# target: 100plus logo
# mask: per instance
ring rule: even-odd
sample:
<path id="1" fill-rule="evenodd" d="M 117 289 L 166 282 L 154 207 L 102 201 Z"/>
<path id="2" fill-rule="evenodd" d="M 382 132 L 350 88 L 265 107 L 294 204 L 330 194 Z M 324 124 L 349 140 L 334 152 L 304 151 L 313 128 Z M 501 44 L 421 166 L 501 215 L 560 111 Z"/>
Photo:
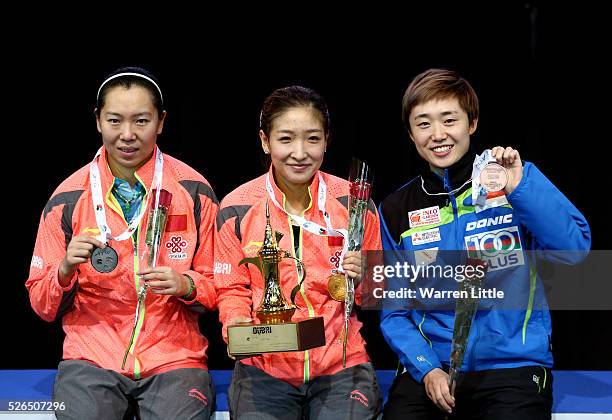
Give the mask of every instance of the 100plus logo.
<path id="1" fill-rule="evenodd" d="M 466 248 L 470 251 L 478 251 L 487 261 L 489 265 L 488 271 L 493 271 L 524 264 L 524 260 L 518 227 L 514 226 L 469 236 L 465 237 Z"/>

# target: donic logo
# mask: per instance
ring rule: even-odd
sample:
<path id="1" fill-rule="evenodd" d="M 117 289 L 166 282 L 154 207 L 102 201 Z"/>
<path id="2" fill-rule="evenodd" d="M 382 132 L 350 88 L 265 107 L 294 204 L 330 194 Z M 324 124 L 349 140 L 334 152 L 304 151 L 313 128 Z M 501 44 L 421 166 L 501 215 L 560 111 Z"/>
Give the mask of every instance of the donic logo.
<path id="1" fill-rule="evenodd" d="M 507 224 L 512 223 L 512 213 L 508 214 L 502 215 L 492 218 L 481 219 L 473 222 L 469 222 L 466 227 L 466 231 L 470 231 L 479 228 Z"/>

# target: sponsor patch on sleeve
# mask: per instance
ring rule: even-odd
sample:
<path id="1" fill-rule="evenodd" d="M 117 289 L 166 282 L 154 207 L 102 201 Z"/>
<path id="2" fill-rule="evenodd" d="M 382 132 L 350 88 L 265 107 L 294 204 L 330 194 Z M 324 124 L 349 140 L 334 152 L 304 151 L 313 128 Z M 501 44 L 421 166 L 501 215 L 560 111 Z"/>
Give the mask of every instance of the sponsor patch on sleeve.
<path id="1" fill-rule="evenodd" d="M 413 228 L 426 225 L 440 223 L 441 218 L 439 206 L 434 206 L 426 208 L 412 211 L 408 213 L 409 223 L 410 228 Z"/>
<path id="2" fill-rule="evenodd" d="M 468 251 L 477 251 L 488 261 L 488 271 L 494 271 L 524 264 L 524 260 L 519 232 L 517 226 L 511 226 L 506 228 L 485 232 L 473 235 L 465 236 L 465 244 Z"/>
<path id="3" fill-rule="evenodd" d="M 411 235 L 412 245 L 420 245 L 439 241 L 441 240 L 440 231 L 438 227 L 433 229 L 425 230 L 426 231 L 415 232 Z"/>
<path id="4" fill-rule="evenodd" d="M 186 249 L 189 243 L 181 237 L 183 236 L 177 235 L 170 237 L 169 241 L 166 242 L 165 247 L 168 251 L 168 258 L 174 260 L 180 260 L 187 259 Z"/>
<path id="5" fill-rule="evenodd" d="M 231 274 L 232 265 L 230 263 L 216 262 L 215 261 L 214 268 L 214 274 Z"/>
<path id="6" fill-rule="evenodd" d="M 36 268 L 40 270 L 42 270 L 44 265 L 42 257 L 41 257 L 34 255 L 32 258 L 30 266 Z"/>

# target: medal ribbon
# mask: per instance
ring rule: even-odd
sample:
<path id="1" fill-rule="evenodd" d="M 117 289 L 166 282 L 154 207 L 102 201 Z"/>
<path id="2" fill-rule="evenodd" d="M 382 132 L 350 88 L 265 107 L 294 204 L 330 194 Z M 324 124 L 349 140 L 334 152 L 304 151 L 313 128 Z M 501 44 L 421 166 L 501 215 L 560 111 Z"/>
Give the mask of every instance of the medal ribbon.
<path id="1" fill-rule="evenodd" d="M 481 207 L 485 205 L 487 196 L 487 192 L 480 182 L 480 174 L 486 165 L 497 161 L 492 155 L 490 149 L 485 149 L 481 155 L 477 155 L 473 163 L 472 178 L 472 200 L 475 206 L 479 206 Z"/>
<path id="2" fill-rule="evenodd" d="M 332 227 L 329 214 L 326 210 L 326 195 L 327 189 L 326 185 L 319 171 L 318 175 L 319 183 L 317 194 L 318 196 L 318 206 L 319 210 L 322 214 L 326 224 L 325 228 L 314 222 L 308 220 L 300 216 L 289 214 L 280 204 L 276 198 L 274 192 L 270 179 L 270 174 L 266 174 L 266 187 L 268 194 L 274 205 L 278 208 L 298 224 L 302 228 L 313 234 L 320 236 L 344 237 L 343 248 L 340 257 L 340 261 L 342 261 L 348 249 L 348 231 L 345 229 L 336 229 Z M 343 273 L 344 271 L 340 264 L 338 270 Z"/>

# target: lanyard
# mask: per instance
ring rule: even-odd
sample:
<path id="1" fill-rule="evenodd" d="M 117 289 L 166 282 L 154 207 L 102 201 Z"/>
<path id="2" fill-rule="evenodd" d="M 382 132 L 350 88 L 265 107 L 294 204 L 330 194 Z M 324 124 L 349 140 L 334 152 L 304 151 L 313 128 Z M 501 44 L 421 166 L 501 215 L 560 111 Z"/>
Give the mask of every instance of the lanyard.
<path id="1" fill-rule="evenodd" d="M 347 229 L 336 229 L 332 227 L 329 214 L 326 210 L 326 198 L 327 189 L 326 185 L 319 171 L 318 175 L 319 183 L 317 195 L 318 195 L 318 206 L 319 210 L 322 214 L 326 224 L 325 228 L 314 222 L 308 220 L 300 216 L 289 214 L 280 204 L 275 197 L 271 182 L 269 172 L 266 176 L 266 187 L 268 194 L 274 205 L 286 214 L 298 224 L 302 228 L 316 235 L 321 236 L 344 237 L 343 248 L 340 258 L 341 262 L 348 249 Z M 339 271 L 344 272 L 340 264 Z"/>
<path id="2" fill-rule="evenodd" d="M 453 191 L 438 193 L 431 193 L 427 191 L 425 187 L 425 183 L 423 177 L 421 176 L 422 185 L 422 189 L 427 195 L 432 196 L 451 195 L 462 189 L 464 186 L 473 181 L 472 180 L 471 178 L 469 179 L 460 186 L 459 187 L 452 190 Z"/>
<path id="3" fill-rule="evenodd" d="M 100 173 L 98 165 L 98 159 L 101 154 L 102 148 L 100 148 L 90 164 L 90 186 L 92 194 L 92 199 L 96 220 L 100 233 L 97 239 L 106 244 L 109 239 L 117 241 L 122 241 L 130 237 L 137 228 L 146 210 L 151 195 L 147 193 L 147 199 L 145 205 L 141 207 L 137 215 L 134 216 L 128 225 L 126 230 L 117 236 L 113 236 L 107 222 L 100 177 Z M 156 149 L 154 176 L 152 182 L 152 188 L 157 190 L 157 197 L 162 183 L 163 171 L 163 155 L 157 146 Z"/>

